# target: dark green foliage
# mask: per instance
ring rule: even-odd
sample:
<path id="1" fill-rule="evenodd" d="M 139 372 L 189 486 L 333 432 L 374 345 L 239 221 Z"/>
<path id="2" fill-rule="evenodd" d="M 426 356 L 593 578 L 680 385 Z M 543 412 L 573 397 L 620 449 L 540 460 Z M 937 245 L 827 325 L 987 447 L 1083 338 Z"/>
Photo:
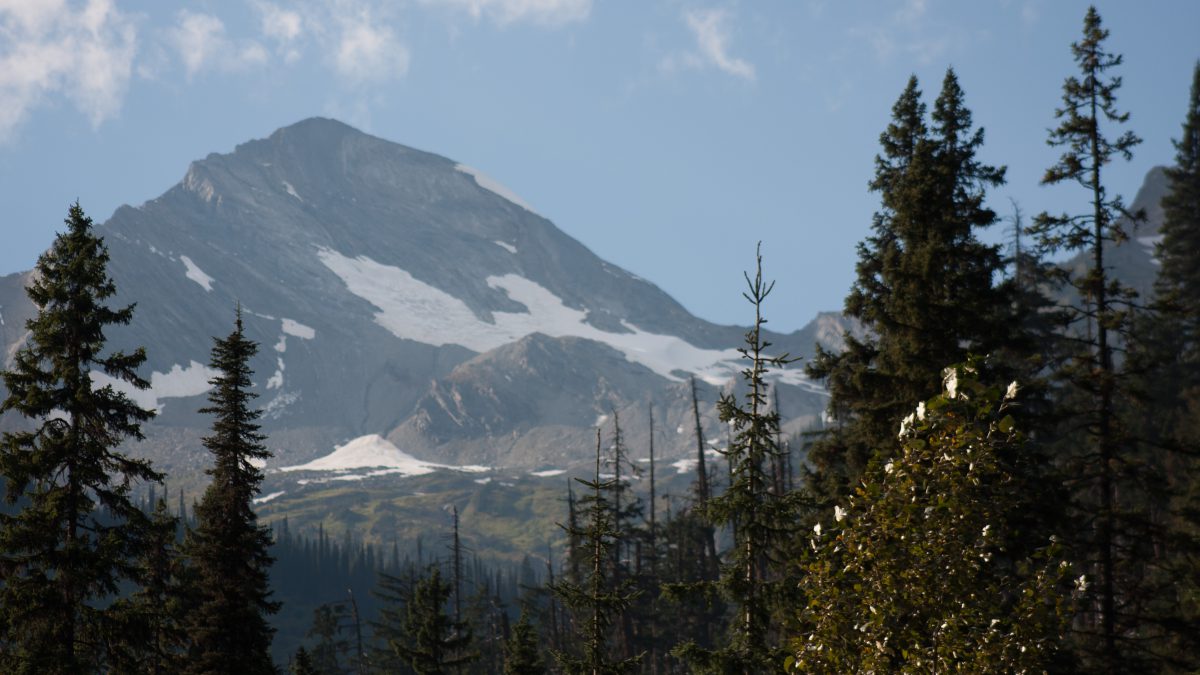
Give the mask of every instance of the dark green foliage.
<path id="1" fill-rule="evenodd" d="M 316 670 L 306 649 L 302 645 L 297 651 L 289 668 L 290 675 L 319 675 L 319 671 Z"/>
<path id="2" fill-rule="evenodd" d="M 663 599 L 671 604 L 660 604 L 660 613 L 668 611 L 674 620 L 664 623 L 663 642 L 665 646 L 688 644 L 701 651 L 714 649 L 724 626 L 725 605 L 716 587 L 720 574 L 720 559 L 717 553 L 715 528 L 707 516 L 713 488 L 708 478 L 706 450 L 694 378 L 691 383 L 693 421 L 697 444 L 697 468 L 690 501 L 676 513 L 669 513 L 658 535 L 663 547 L 658 562 L 658 581 Z"/>
<path id="3" fill-rule="evenodd" d="M 146 461 L 133 459 L 115 450 L 126 439 L 142 439 L 140 425 L 154 415 L 109 385 L 97 386 L 99 376 L 144 390 L 148 385 L 135 371 L 146 359 L 144 351 L 104 353 L 106 327 L 130 323 L 134 307 L 112 309 L 103 304 L 117 292 L 107 273 L 108 253 L 102 239 L 94 234 L 91 220 L 76 203 L 69 208 L 65 232 L 58 235 L 50 249 L 40 257 L 27 292 L 39 313 L 26 324 L 29 334 L 26 346 L 16 352 L 11 370 L 2 373 L 7 394 L 0 411 L 15 411 L 32 423 L 33 431 L 6 432 L 0 442 L 0 471 L 5 476 L 4 498 L 20 510 L 0 514 L 0 671 L 8 673 L 79 673 L 100 670 L 104 652 L 122 639 L 123 617 L 109 603 L 124 580 L 140 580 L 137 558 L 145 553 L 152 527 L 149 519 L 129 498 L 137 484 L 162 479 Z"/>
<path id="4" fill-rule="evenodd" d="M 1200 61 L 1195 65 L 1188 106 L 1180 138 L 1175 141 L 1176 155 L 1175 164 L 1166 170 L 1170 191 L 1163 200 L 1164 221 L 1159 233 L 1164 237 L 1157 254 L 1161 265 L 1156 289 L 1160 298 L 1178 306 L 1172 307 L 1182 319 L 1182 328 L 1186 331 L 1181 338 L 1187 346 L 1190 367 L 1196 367 L 1200 359 L 1196 352 L 1200 347 L 1197 320 L 1200 314 L 1200 267 L 1194 264 L 1200 248 Z M 1193 373 L 1189 376 L 1195 381 L 1200 378 Z"/>
<path id="5" fill-rule="evenodd" d="M 755 322 L 746 335 L 746 346 L 738 349 L 748 364 L 742 373 L 747 392 L 741 404 L 732 394 L 724 394 L 717 404 L 721 420 L 732 427 L 734 438 L 724 452 L 732 465 L 731 483 L 724 494 L 711 498 L 707 514 L 714 524 L 733 528 L 732 543 L 717 581 L 698 585 L 698 591 L 706 587 L 709 594 L 719 593 L 733 610 L 728 641 L 718 649 L 705 649 L 693 643 L 681 645 L 675 652 L 688 663 L 693 672 L 729 673 L 733 672 L 756 673 L 779 671 L 783 658 L 777 630 L 771 624 L 772 604 L 779 599 L 783 585 L 775 573 L 779 551 L 795 520 L 796 506 L 789 496 L 775 494 L 766 468 L 779 453 L 779 414 L 768 405 L 768 387 L 765 379 L 768 369 L 781 367 L 790 361 L 788 355 L 768 356 L 765 350 L 771 345 L 762 339 L 763 303 L 774 286 L 763 281 L 761 254 L 756 255 L 756 277 L 746 276 L 748 289 L 744 296 L 755 306 Z"/>
<path id="6" fill-rule="evenodd" d="M 380 608 L 376 619 L 370 623 L 377 645 L 371 650 L 370 661 L 381 672 L 400 672 L 406 664 L 392 647 L 392 643 L 403 644 L 408 637 L 405 631 L 406 609 L 412 598 L 412 594 L 417 578 L 416 569 L 410 566 L 403 577 L 387 573 L 380 572 L 378 583 L 372 594 L 380 603 Z"/>
<path id="7" fill-rule="evenodd" d="M 1070 426 L 1061 436 L 1066 442 L 1067 475 L 1074 477 L 1071 486 L 1080 527 L 1076 528 L 1078 556 L 1095 581 L 1076 634 L 1082 650 L 1090 657 L 1089 667 L 1107 672 L 1140 670 L 1147 666 L 1137 655 L 1144 634 L 1140 628 L 1146 571 L 1141 562 L 1154 535 L 1146 512 L 1145 487 L 1154 484 L 1153 467 L 1144 461 L 1118 421 L 1118 401 L 1129 389 L 1121 379 L 1115 353 L 1119 338 L 1128 334 L 1132 293 L 1113 278 L 1105 263 L 1105 250 L 1128 239 L 1124 222 L 1140 217 L 1128 213 L 1119 195 L 1110 195 L 1103 182 L 1102 168 L 1118 156 L 1127 159 L 1140 140 L 1129 130 L 1111 138 L 1107 129 L 1126 123 L 1129 115 L 1116 110 L 1116 95 L 1122 80 L 1109 72 L 1121 64 L 1122 57 L 1105 50 L 1107 34 L 1093 6 L 1084 18 L 1083 37 L 1071 47 L 1080 75 L 1066 78 L 1063 89 L 1063 106 L 1055 112 L 1060 124 L 1050 132 L 1049 144 L 1065 149 L 1058 162 L 1046 170 L 1043 184 L 1076 183 L 1088 191 L 1088 209 L 1077 215 L 1039 215 L 1030 229 L 1044 252 L 1083 251 L 1091 260 L 1084 274 L 1072 278 L 1065 268 L 1060 273 L 1078 295 L 1079 302 L 1070 309 L 1077 346 L 1070 361 L 1058 373 L 1063 388 L 1058 403 Z"/>
<path id="8" fill-rule="evenodd" d="M 635 635 L 639 628 L 648 631 L 648 626 L 634 626 L 636 618 L 648 616 L 645 605 L 653 600 L 644 593 L 648 586 L 641 577 L 641 549 L 647 538 L 647 531 L 639 526 L 645 511 L 641 497 L 631 487 L 629 478 L 640 477 L 642 470 L 631 458 L 622 432 L 618 413 L 613 411 L 613 431 L 606 464 L 614 474 L 608 494 L 612 510 L 613 536 L 609 569 L 612 586 L 618 588 L 628 585 L 631 590 L 639 591 L 631 599 L 630 606 L 615 616 L 613 652 L 618 659 L 629 659 L 641 652 L 641 641 Z"/>
<path id="9" fill-rule="evenodd" d="M 824 380 L 831 395 L 829 410 L 836 426 L 810 448 L 809 491 L 827 503 L 848 492 L 875 452 L 890 452 L 896 445 L 893 426 L 913 400 L 922 400 L 936 393 L 944 364 L 964 361 L 968 354 L 1009 353 L 1010 358 L 996 360 L 1009 374 L 1037 367 L 1024 361 L 1034 346 L 1021 339 L 1011 284 L 995 283 L 1005 264 L 997 246 L 980 242 L 976 233 L 996 222 L 996 214 L 985 205 L 986 189 L 1003 184 L 1005 170 L 983 164 L 975 158 L 983 143 L 983 130 L 974 128 L 955 74 L 949 70 L 928 125 L 916 77 L 911 78 L 893 108 L 893 119 L 880 139 L 882 150 L 870 188 L 882 198 L 870 236 L 858 246 L 857 280 L 846 299 L 845 314 L 861 321 L 868 332 L 867 337 L 846 336 L 847 349 L 839 354 L 820 349 L 807 370 L 812 377 Z"/>
<path id="10" fill-rule="evenodd" d="M 529 620 L 527 613 L 523 611 L 508 640 L 505 644 L 503 674 L 508 675 L 540 675 L 547 672 L 541 655 L 538 648 L 538 640 L 536 628 Z"/>
<path id="11" fill-rule="evenodd" d="M 615 490 L 618 479 L 600 480 L 601 448 L 600 433 L 597 429 L 595 465 L 593 480 L 574 479 L 592 492 L 581 500 L 586 509 L 586 525 L 576 531 L 567 530 L 568 537 L 576 537 L 587 554 L 586 570 L 581 570 L 582 578 L 578 581 L 566 579 L 551 585 L 552 593 L 569 611 L 580 639 L 578 653 L 555 651 L 553 656 L 564 672 L 574 675 L 591 674 L 615 674 L 632 672 L 641 660 L 641 654 L 628 658 L 613 657 L 610 632 L 637 596 L 630 580 L 626 579 L 618 586 L 613 583 L 612 557 L 618 534 L 614 524 L 615 509 L 606 494 Z"/>
<path id="12" fill-rule="evenodd" d="M 477 565 L 474 577 L 474 591 L 467 600 L 467 606 L 463 614 L 465 624 L 470 627 L 473 638 L 473 645 L 476 657 L 473 667 L 476 671 L 492 673 L 498 672 L 503 669 L 505 643 L 509 635 L 509 617 L 505 604 L 501 598 L 498 589 L 500 582 L 490 577 Z"/>
<path id="13" fill-rule="evenodd" d="M 316 640 L 309 655 L 312 668 L 322 675 L 337 675 L 344 672 L 340 662 L 342 657 L 350 648 L 350 642 L 341 635 L 341 623 L 346 614 L 345 606 L 340 603 L 323 605 L 314 610 L 312 625 L 307 636 Z"/>
<path id="14" fill-rule="evenodd" d="M 1157 417 L 1164 422 L 1160 434 L 1172 450 L 1165 473 L 1170 478 L 1169 529 L 1172 548 L 1168 573 L 1173 583 L 1167 593 L 1167 616 L 1174 618 L 1168 650 L 1181 660 L 1180 670 L 1200 671 L 1200 61 L 1196 65 L 1181 136 L 1176 142 L 1176 164 L 1167 170 L 1171 190 L 1163 201 L 1165 219 L 1161 231 L 1163 239 L 1157 255 L 1162 264 L 1156 289 L 1160 300 L 1160 334 L 1172 337 L 1154 361 L 1162 366 L 1154 379 L 1171 387 L 1155 400 Z"/>
<path id="15" fill-rule="evenodd" d="M 219 372 L 208 395 L 210 405 L 200 411 L 214 415 L 213 433 L 202 441 L 213 456 L 214 465 L 208 472 L 212 479 L 195 511 L 197 527 L 189 533 L 185 548 L 192 567 L 194 604 L 189 615 L 190 646 L 187 672 L 204 673 L 274 673 L 269 651 L 274 629 L 269 626 L 266 616 L 278 611 L 278 604 L 271 601 L 268 574 L 273 559 L 268 551 L 272 540 L 268 529 L 259 525 L 252 504 L 263 477 L 253 462 L 269 457 L 256 421 L 262 412 L 250 406 L 256 394 L 251 391 L 249 360 L 258 350 L 257 344 L 245 337 L 239 308 L 234 331 L 224 339 L 215 339 L 210 366 Z"/>
<path id="16" fill-rule="evenodd" d="M 1165 218 L 1160 231 L 1163 238 L 1155 255 L 1161 264 L 1155 286 L 1156 295 L 1151 310 L 1136 318 L 1126 368 L 1132 376 L 1136 396 L 1126 403 L 1125 422 L 1139 441 L 1137 460 L 1159 481 L 1144 495 L 1153 538 L 1145 548 L 1143 592 L 1147 599 L 1143 608 L 1140 647 L 1152 653 L 1156 667 L 1191 673 L 1200 668 L 1200 538 L 1200 425 L 1196 423 L 1200 400 L 1200 164 L 1200 63 L 1196 66 L 1182 136 L 1176 143 L 1176 163 L 1166 171 L 1170 189 L 1163 201 Z"/>
<path id="17" fill-rule="evenodd" d="M 871 465 L 853 496 L 826 512 L 813 528 L 799 581 L 802 597 L 790 661 L 793 670 L 806 673 L 1044 672 L 1055 665 L 1069 617 L 1069 605 L 1063 591 L 1070 567 L 1057 559 L 1056 547 L 1044 539 L 1042 549 L 1027 557 L 1015 557 L 1006 545 L 1028 507 L 1021 456 L 1028 446 L 1013 417 L 1018 408 L 1015 382 L 1006 392 L 978 383 L 973 365 L 948 369 L 946 390 L 903 420 L 899 435 L 902 446 L 895 456 Z"/>
<path id="18" fill-rule="evenodd" d="M 117 601 L 114 605 L 126 621 L 120 639 L 111 643 L 110 663 L 115 672 L 133 672 L 163 675 L 181 672 L 184 662 L 184 650 L 187 643 L 186 622 L 187 601 L 185 585 L 188 579 L 177 548 L 178 519 L 170 514 L 165 499 L 159 499 L 154 508 L 146 549 L 139 559 L 142 585 L 130 596 Z"/>
<path id="19" fill-rule="evenodd" d="M 447 614 L 446 605 L 451 596 L 452 590 L 450 584 L 442 580 L 440 570 L 434 565 L 426 577 L 416 583 L 406 607 L 403 638 L 389 640 L 389 647 L 418 675 L 436 675 L 450 672 L 475 660 L 477 655 L 468 651 L 471 645 L 472 635 L 465 622 L 456 622 Z"/>

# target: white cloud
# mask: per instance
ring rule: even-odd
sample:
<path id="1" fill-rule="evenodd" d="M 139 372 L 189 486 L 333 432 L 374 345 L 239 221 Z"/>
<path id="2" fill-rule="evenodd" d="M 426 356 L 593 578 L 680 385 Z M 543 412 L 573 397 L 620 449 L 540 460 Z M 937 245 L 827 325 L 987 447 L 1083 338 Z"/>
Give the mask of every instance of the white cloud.
<path id="1" fill-rule="evenodd" d="M 298 12 L 280 7 L 271 3 L 261 2 L 256 4 L 261 16 L 262 31 L 264 35 L 283 43 L 291 42 L 297 39 L 301 34 L 303 26 L 303 19 Z"/>
<path id="2" fill-rule="evenodd" d="M 285 6 L 264 0 L 251 0 L 260 17 L 260 30 L 263 38 L 274 45 L 276 53 L 288 64 L 298 61 L 306 49 L 315 48 L 325 63 L 347 84 L 354 86 L 402 77 L 407 73 L 410 60 L 409 50 L 395 32 L 395 5 L 371 0 L 312 0 L 289 3 Z"/>
<path id="3" fill-rule="evenodd" d="M 381 22 L 375 21 L 368 9 L 364 8 L 358 12 L 340 17 L 338 34 L 333 54 L 333 62 L 338 73 L 353 84 L 385 80 L 406 75 L 409 64 L 409 52 L 406 46 L 397 39 L 392 30 Z"/>
<path id="4" fill-rule="evenodd" d="M 591 12 L 592 0 L 423 0 L 428 4 L 442 5 L 466 12 L 475 20 L 484 16 L 502 26 L 517 23 L 527 22 L 548 27 L 556 27 L 586 19 Z"/>
<path id="5" fill-rule="evenodd" d="M 57 97 L 65 97 L 96 126 L 118 113 L 130 78 L 137 40 L 136 27 L 132 18 L 118 11 L 111 0 L 90 0 L 70 4 L 65 0 L 0 0 L 0 140 L 8 138 L 36 107 Z"/>
<path id="6" fill-rule="evenodd" d="M 757 77 L 755 67 L 747 60 L 730 55 L 729 51 L 731 14 L 724 9 L 697 9 L 684 12 L 684 20 L 695 41 L 696 51 L 669 56 L 660 63 L 660 68 L 666 71 L 673 71 L 680 67 L 697 68 L 713 67 L 730 75 L 752 81 Z"/>
<path id="7" fill-rule="evenodd" d="M 262 45 L 254 41 L 233 42 L 226 34 L 224 23 L 218 18 L 211 15 L 182 10 L 178 14 L 178 25 L 169 31 L 169 39 L 179 54 L 189 77 L 208 68 L 225 71 L 233 71 L 264 64 L 268 58 L 267 52 Z"/>
<path id="8" fill-rule="evenodd" d="M 191 13 L 184 9 L 180 14 L 179 26 L 172 31 L 172 38 L 189 74 L 193 74 L 201 69 L 215 54 L 219 53 L 219 43 L 224 41 L 224 25 L 218 18 L 208 15 Z"/>
<path id="9" fill-rule="evenodd" d="M 263 35 L 276 43 L 279 52 L 286 63 L 293 63 L 301 58 L 301 52 L 297 44 L 303 35 L 305 27 L 305 20 L 301 13 L 292 9 L 285 9 L 268 2 L 256 2 L 255 6 L 261 17 L 261 30 Z"/>

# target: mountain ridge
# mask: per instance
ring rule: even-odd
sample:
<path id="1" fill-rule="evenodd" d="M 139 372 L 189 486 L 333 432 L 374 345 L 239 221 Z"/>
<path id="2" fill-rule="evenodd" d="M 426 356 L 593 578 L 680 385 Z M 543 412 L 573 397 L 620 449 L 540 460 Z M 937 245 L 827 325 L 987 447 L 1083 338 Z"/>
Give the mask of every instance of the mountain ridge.
<path id="1" fill-rule="evenodd" d="M 122 206 L 97 230 L 108 242 L 118 295 L 113 304 L 137 302 L 134 323 L 109 335 L 112 348 L 146 345 L 153 392 L 135 394 L 161 414 L 148 428 L 147 453 L 172 473 L 196 474 L 204 459 L 197 442 L 208 421 L 194 412 L 203 404 L 211 336 L 228 333 L 235 305 L 244 309 L 247 334 L 263 346 L 252 365 L 269 441 L 278 456 L 271 466 L 297 465 L 331 452 L 334 446 L 374 433 L 401 443 L 401 449 L 424 461 L 534 466 L 581 459 L 598 415 L 623 410 L 629 417 L 653 401 L 664 420 L 691 405 L 680 386 L 692 374 L 704 381 L 706 417 L 714 435 L 720 429 L 711 408 L 717 391 L 735 377 L 744 327 L 716 325 L 692 315 L 657 286 L 601 259 L 490 178 L 447 158 L 371 136 L 335 120 L 313 117 L 191 163 L 179 183 L 139 206 Z M 512 367 L 510 346 L 530 337 L 561 364 L 581 358 L 580 376 L 567 389 L 544 396 L 498 384 L 506 373 L 466 365 L 476 359 Z M 780 385 L 783 403 L 796 420 L 813 421 L 823 406 L 815 387 L 794 367 Z M 803 356 L 818 339 L 837 339 L 830 316 L 789 334 L 768 334 L 778 349 Z M 0 314 L 19 322 L 33 313 L 16 274 L 0 279 Z M 472 392 L 469 420 L 453 420 L 444 396 Z M 593 382 L 616 368 L 610 395 L 598 411 Z M 21 341 L 20 333 L 6 323 L 1 334 L 8 352 Z M 540 401 L 530 406 L 487 404 L 487 396 Z M 660 445 L 664 454 L 685 452 L 691 440 Z M 521 380 L 529 387 L 553 384 L 546 376 Z M 499 415 L 518 416 L 502 426 Z M 645 443 L 635 430 L 630 443 Z"/>

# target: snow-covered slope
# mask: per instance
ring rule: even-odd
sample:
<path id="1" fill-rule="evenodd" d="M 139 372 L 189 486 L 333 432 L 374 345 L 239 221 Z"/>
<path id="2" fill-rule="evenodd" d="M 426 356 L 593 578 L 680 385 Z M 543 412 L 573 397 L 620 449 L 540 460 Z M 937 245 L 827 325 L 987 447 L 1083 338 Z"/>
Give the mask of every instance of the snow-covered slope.
<path id="1" fill-rule="evenodd" d="M 382 475 L 399 475 L 406 476 L 423 475 L 439 469 L 452 469 L 470 472 L 485 472 L 489 467 L 479 466 L 453 466 L 422 461 L 400 450 L 389 441 L 376 434 L 372 434 L 356 438 L 335 448 L 334 452 L 301 465 L 282 467 L 281 472 L 336 472 L 344 476 L 353 470 L 374 469 L 370 472 L 349 474 L 360 477 L 368 477 Z"/>

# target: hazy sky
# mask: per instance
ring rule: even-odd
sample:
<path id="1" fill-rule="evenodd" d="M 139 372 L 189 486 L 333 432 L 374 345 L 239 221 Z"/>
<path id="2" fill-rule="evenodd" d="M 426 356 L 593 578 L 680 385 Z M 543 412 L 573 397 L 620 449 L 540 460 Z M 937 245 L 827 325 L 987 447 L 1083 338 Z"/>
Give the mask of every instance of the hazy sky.
<path id="1" fill-rule="evenodd" d="M 742 270 L 752 264 L 755 241 L 762 239 L 768 275 L 779 282 L 766 311 L 775 330 L 798 329 L 819 310 L 838 309 L 854 275 L 855 244 L 867 234 L 878 197 L 867 191 L 879 138 L 909 74 L 917 74 L 930 103 L 948 66 L 956 68 L 976 122 L 987 129 L 984 160 L 1009 166 L 1008 185 L 992 194 L 993 207 L 1008 215 L 1012 198 L 1028 213 L 1082 209 L 1086 196 L 1077 188 L 1040 188 L 1038 178 L 1059 153 L 1045 144 L 1064 77 L 1075 72 L 1068 45 L 1078 38 L 1087 3 L 1062 0 L 841 2 L 830 0 L 206 0 L 0 0 L 0 274 L 31 268 L 75 198 L 99 222 L 122 203 L 139 204 L 162 193 L 184 175 L 189 162 L 314 115 L 335 117 L 379 136 L 440 154 L 485 171 L 602 257 L 656 283 L 703 319 L 746 324 L 751 316 L 740 295 Z M 1145 139 L 1132 161 L 1110 167 L 1110 185 L 1131 199 L 1149 167 L 1171 162 L 1195 62 L 1200 56 L 1200 1 L 1098 2 L 1114 50 L 1125 55 L 1120 107 L 1132 113 L 1130 127 Z"/>

